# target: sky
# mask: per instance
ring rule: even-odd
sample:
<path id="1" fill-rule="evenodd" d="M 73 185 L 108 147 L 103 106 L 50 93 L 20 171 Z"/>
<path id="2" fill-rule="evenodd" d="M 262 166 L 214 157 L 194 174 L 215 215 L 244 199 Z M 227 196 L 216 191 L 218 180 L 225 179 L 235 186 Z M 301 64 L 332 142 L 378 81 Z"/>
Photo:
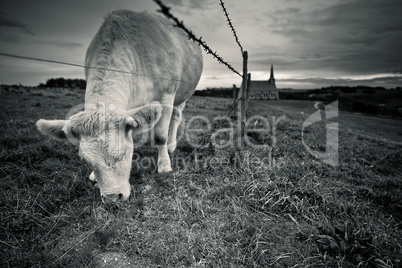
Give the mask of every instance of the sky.
<path id="1" fill-rule="evenodd" d="M 224 0 L 225 4 L 242 46 L 248 53 L 248 70 L 251 74 L 252 80 L 268 80 L 271 63 L 274 67 L 277 88 L 312 89 L 335 85 L 351 86 L 362 85 L 391 88 L 402 86 L 402 0 L 396 0 L 232 0 Z M 151 0 L 0 0 L 0 53 L 7 53 L 84 65 L 85 54 L 90 42 L 100 27 L 106 15 L 116 9 L 129 9 L 134 11 L 156 13 L 159 7 Z M 171 9 L 171 13 L 180 19 L 190 29 L 239 72 L 242 72 L 242 55 L 224 16 L 218 0 L 162 0 Z M 10 84 L 37 85 L 51 78 L 84 78 L 84 68 L 18 59 L 0 56 L 0 84 Z M 210 56 L 204 53 L 204 70 L 197 89 L 210 87 L 230 87 L 234 84 L 240 85 L 242 79 Z"/>

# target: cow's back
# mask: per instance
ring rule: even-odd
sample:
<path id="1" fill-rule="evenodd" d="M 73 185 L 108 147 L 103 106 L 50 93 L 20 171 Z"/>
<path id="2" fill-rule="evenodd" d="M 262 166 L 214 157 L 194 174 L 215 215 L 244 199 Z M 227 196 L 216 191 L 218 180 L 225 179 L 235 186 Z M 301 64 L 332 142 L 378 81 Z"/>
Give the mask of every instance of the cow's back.
<path id="1" fill-rule="evenodd" d="M 184 33 L 169 21 L 159 16 L 144 12 L 140 13 L 124 10 L 118 10 L 108 16 L 89 46 L 86 57 L 86 65 L 97 68 L 86 68 L 87 86 L 87 96 L 104 95 L 111 95 L 115 94 L 127 97 L 129 101 L 127 108 L 135 107 L 162 98 L 164 94 L 176 94 L 175 104 L 179 104 L 191 96 L 199 80 L 202 70 L 202 55 L 200 47 L 188 39 Z"/>

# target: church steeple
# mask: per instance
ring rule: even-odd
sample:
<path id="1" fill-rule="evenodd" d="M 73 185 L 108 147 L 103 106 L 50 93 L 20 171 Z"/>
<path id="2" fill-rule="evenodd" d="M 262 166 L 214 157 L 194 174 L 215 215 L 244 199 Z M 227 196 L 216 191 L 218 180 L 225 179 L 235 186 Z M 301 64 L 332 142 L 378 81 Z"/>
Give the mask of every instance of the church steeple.
<path id="1" fill-rule="evenodd" d="M 276 87 L 275 82 L 273 67 L 273 64 L 271 64 L 271 68 L 270 77 L 268 81 L 270 84 Z"/>

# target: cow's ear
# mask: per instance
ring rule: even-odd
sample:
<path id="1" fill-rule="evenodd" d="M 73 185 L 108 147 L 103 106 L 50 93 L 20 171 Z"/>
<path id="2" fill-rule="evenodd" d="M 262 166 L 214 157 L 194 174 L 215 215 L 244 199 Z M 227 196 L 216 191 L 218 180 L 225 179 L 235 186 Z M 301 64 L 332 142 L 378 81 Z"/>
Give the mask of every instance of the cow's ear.
<path id="1" fill-rule="evenodd" d="M 71 120 L 47 120 L 41 119 L 36 122 L 36 126 L 39 131 L 44 135 L 50 136 L 51 137 L 57 140 L 65 141 L 67 142 L 68 141 L 74 145 L 78 145 L 79 143 L 80 135 L 74 131 L 73 130 L 71 126 Z"/>
<path id="2" fill-rule="evenodd" d="M 67 136 L 64 130 L 65 124 L 66 124 L 66 120 L 47 120 L 41 119 L 36 122 L 36 126 L 39 132 L 40 132 L 44 135 L 46 135 L 58 140 L 66 141 L 67 140 Z"/>
<path id="3" fill-rule="evenodd" d="M 135 134 L 140 134 L 144 132 L 148 131 L 154 127 L 156 123 L 160 120 L 162 113 L 162 105 L 158 102 L 152 102 L 150 104 L 130 110 L 125 113 L 127 113 L 126 124 L 132 128 Z"/>

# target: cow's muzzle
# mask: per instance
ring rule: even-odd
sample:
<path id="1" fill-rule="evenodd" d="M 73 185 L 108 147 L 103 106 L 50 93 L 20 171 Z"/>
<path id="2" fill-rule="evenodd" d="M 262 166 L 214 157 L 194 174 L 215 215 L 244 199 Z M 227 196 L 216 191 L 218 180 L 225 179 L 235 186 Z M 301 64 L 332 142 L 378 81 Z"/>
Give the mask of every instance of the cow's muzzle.
<path id="1" fill-rule="evenodd" d="M 118 203 L 126 200 L 127 198 L 124 197 L 122 193 L 118 194 L 113 194 L 105 195 L 101 194 L 101 198 L 103 203 L 108 204 Z"/>

